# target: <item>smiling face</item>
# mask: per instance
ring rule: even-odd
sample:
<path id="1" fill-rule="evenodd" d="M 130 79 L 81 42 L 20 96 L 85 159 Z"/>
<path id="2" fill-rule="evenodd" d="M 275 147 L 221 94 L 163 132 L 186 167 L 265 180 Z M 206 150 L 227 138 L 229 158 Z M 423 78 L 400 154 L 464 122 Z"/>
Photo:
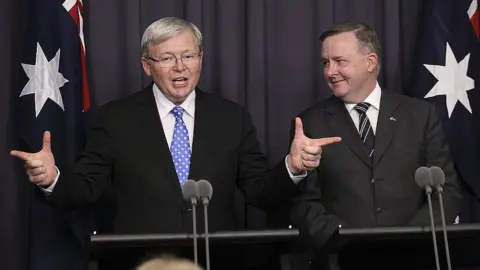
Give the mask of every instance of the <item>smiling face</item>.
<path id="1" fill-rule="evenodd" d="M 202 63 L 202 54 L 197 43 L 194 35 L 191 30 L 184 30 L 177 35 L 163 42 L 152 45 L 148 45 L 148 56 L 142 58 L 142 65 L 146 74 L 151 77 L 155 83 L 166 97 L 173 103 L 179 105 L 186 99 L 196 86 L 200 78 Z"/>
<path id="2" fill-rule="evenodd" d="M 363 101 L 373 90 L 376 84 L 376 72 L 377 57 L 375 53 L 367 52 L 367 49 L 362 46 L 356 37 L 354 32 L 344 32 L 329 37 L 324 40 L 322 46 L 322 58 L 324 70 L 324 75 L 329 86 L 332 90 L 334 95 L 339 98 L 348 103 L 358 103 Z"/>

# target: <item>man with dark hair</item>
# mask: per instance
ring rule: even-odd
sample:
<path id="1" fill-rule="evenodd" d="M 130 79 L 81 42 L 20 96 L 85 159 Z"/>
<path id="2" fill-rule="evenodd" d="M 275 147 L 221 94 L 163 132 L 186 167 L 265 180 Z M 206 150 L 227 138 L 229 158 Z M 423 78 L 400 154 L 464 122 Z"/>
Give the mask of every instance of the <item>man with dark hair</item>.
<path id="1" fill-rule="evenodd" d="M 321 35 L 324 76 L 334 95 L 302 112 L 296 120 L 303 123 L 303 132 L 307 137 L 314 138 L 337 136 L 342 137 L 342 142 L 324 148 L 319 167 L 309 172 L 304 182 L 306 191 L 297 198 L 292 210 L 292 218 L 302 234 L 311 240 L 316 247 L 323 247 L 341 227 L 399 226 L 406 225 L 428 225 L 430 221 L 427 201 L 422 190 L 415 182 L 415 171 L 421 166 L 438 166 L 445 172 L 444 201 L 446 221 L 452 224 L 459 211 L 461 197 L 453 164 L 447 142 L 433 105 L 426 102 L 381 89 L 377 81 L 378 72 L 380 68 L 380 45 L 375 31 L 366 24 L 354 22 L 347 22 L 336 25 Z M 439 202 L 436 195 L 433 199 L 436 222 L 440 222 Z M 291 151 L 290 156 L 292 161 L 305 153 Z M 302 171 L 291 161 L 289 169 L 294 173 Z"/>
<path id="2" fill-rule="evenodd" d="M 319 39 L 321 42 L 325 41 L 328 37 L 343 33 L 349 32 L 353 32 L 361 46 L 360 47 L 361 50 L 366 50 L 365 53 L 372 52 L 376 54 L 378 58 L 376 70 L 377 70 L 377 77 L 379 73 L 381 64 L 380 62 L 381 54 L 381 47 L 380 42 L 376 33 L 371 27 L 363 23 L 351 21 L 347 21 L 347 22 L 335 25 L 330 29 L 326 31 L 321 35 Z"/>

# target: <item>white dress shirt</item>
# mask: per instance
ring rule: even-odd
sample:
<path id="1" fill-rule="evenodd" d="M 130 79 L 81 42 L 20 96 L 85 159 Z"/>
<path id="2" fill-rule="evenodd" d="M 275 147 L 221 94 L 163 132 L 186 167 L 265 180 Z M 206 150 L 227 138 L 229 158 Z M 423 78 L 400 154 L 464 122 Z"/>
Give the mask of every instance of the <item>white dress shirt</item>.
<path id="1" fill-rule="evenodd" d="M 372 105 L 368 109 L 366 113 L 371 125 L 374 134 L 376 134 L 376 130 L 378 119 L 380 107 L 381 93 L 381 89 L 377 81 L 375 88 L 370 94 L 364 101 Z M 359 113 L 353 108 L 358 104 L 347 104 L 346 102 L 345 106 L 351 117 L 356 127 L 359 133 Z"/>
<path id="2" fill-rule="evenodd" d="M 164 131 L 165 136 L 169 147 L 170 147 L 173 137 L 175 122 L 175 116 L 170 112 L 176 105 L 166 98 L 165 96 L 155 84 L 153 86 L 153 91 L 157 108 L 161 121 Z M 196 94 L 194 89 L 180 106 L 184 109 L 183 120 L 185 124 L 188 131 L 189 140 L 190 148 L 192 151 L 194 125 L 195 105 L 195 98 Z"/>

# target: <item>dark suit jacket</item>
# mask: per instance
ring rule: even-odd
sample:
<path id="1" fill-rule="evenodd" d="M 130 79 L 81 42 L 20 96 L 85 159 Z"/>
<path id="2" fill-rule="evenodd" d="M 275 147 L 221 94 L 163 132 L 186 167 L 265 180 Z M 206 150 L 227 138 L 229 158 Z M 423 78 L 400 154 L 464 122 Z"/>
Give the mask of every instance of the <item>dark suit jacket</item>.
<path id="1" fill-rule="evenodd" d="M 320 165 L 315 171 L 311 172 L 304 183 L 306 192 L 298 197 L 292 210 L 292 218 L 303 236 L 307 237 L 319 247 L 323 245 L 337 229 L 339 225 L 352 227 L 419 225 L 428 225 L 430 221 L 427 201 L 423 191 L 415 182 L 415 170 L 421 166 L 438 166 L 444 170 L 446 177 L 443 197 L 447 222 L 452 223 L 459 212 L 461 197 L 453 164 L 445 136 L 433 106 L 425 101 L 414 99 L 391 92 L 382 91 L 379 115 L 376 131 L 374 159 L 370 160 L 353 122 L 342 101 L 335 97 L 331 97 L 300 114 L 306 136 L 313 138 L 340 136 L 343 140 L 339 143 L 324 147 Z M 436 221 L 441 222 L 437 196 L 432 196 Z"/>
<path id="2" fill-rule="evenodd" d="M 174 167 L 154 98 L 151 85 L 144 90 L 123 99 L 109 103 L 101 108 L 91 130 L 88 132 L 86 148 L 79 158 L 73 171 L 62 171 L 52 194 L 48 197 L 50 202 L 68 208 L 98 202 L 107 194 L 115 196 L 116 210 L 111 233 L 154 233 L 183 232 L 191 230 L 191 213 L 182 197 L 182 191 Z M 271 172 L 267 166 L 267 161 L 260 149 L 255 130 L 248 112 L 239 105 L 197 89 L 195 104 L 195 123 L 189 179 L 208 179 L 213 187 L 213 195 L 209 207 L 209 229 L 213 231 L 233 229 L 233 195 L 236 186 L 243 192 L 248 201 L 263 208 L 267 207 L 296 194 L 298 189 L 288 175 L 283 161 Z M 203 220 L 199 220 L 198 226 L 203 224 Z"/>
<path id="3" fill-rule="evenodd" d="M 60 176 L 52 194 L 48 196 L 49 202 L 68 208 L 101 202 L 107 202 L 114 205 L 106 211 L 111 218 L 111 222 L 101 222 L 99 231 L 120 234 L 192 232 L 192 209 L 182 197 L 182 192 L 159 116 L 151 86 L 144 90 L 122 99 L 105 105 L 100 109 L 91 129 L 88 133 L 85 151 L 79 157 L 75 167 L 70 171 L 60 168 Z M 251 118 L 247 111 L 239 105 L 222 98 L 203 92 L 197 88 L 195 103 L 194 133 L 189 178 L 194 180 L 207 179 L 213 185 L 213 195 L 209 205 L 209 231 L 234 230 L 234 192 L 237 186 L 243 193 L 247 201 L 257 206 L 265 209 L 279 202 L 299 194 L 300 190 L 289 177 L 283 160 L 272 171 L 268 169 L 267 161 L 261 150 Z M 197 211 L 198 233 L 204 233 L 203 211 Z"/>

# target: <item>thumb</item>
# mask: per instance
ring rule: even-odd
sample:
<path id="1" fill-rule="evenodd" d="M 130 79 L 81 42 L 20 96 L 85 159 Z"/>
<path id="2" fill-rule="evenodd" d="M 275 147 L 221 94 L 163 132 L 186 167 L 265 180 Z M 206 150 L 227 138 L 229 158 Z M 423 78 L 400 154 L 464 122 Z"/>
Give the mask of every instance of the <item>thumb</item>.
<path id="1" fill-rule="evenodd" d="M 296 116 L 295 123 L 295 137 L 299 136 L 303 136 L 304 135 L 303 130 L 303 126 L 301 118 L 297 117 Z"/>
<path id="2" fill-rule="evenodd" d="M 51 135 L 49 131 L 47 131 L 44 133 L 43 140 L 43 144 L 42 151 L 51 152 Z"/>

